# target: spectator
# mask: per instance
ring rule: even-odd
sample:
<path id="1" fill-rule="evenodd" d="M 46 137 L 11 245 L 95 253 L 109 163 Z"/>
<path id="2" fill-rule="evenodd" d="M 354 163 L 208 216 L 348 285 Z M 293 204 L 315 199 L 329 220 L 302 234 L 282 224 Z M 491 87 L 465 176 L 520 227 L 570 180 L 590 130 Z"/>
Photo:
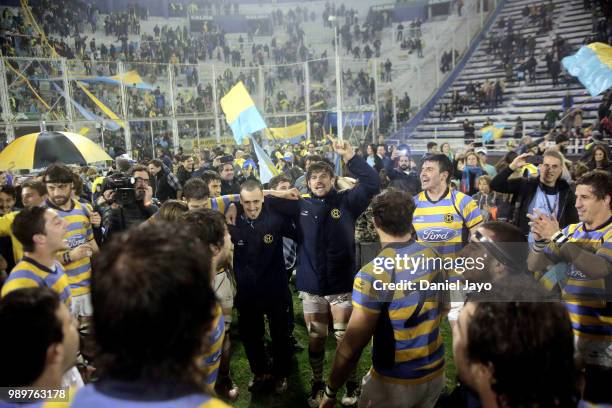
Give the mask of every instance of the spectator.
<path id="1" fill-rule="evenodd" d="M 481 176 L 486 174 L 482 166 L 482 162 L 479 156 L 473 152 L 468 152 L 465 157 L 465 165 L 458 165 L 458 168 L 461 173 L 461 181 L 460 190 L 465 194 L 471 196 L 475 194 L 478 190 L 477 180 Z"/>
<path id="2" fill-rule="evenodd" d="M 391 159 L 385 167 L 386 174 L 391 181 L 389 186 L 398 190 L 408 192 L 413 195 L 415 195 L 419 193 L 421 189 L 420 181 L 416 173 L 410 167 L 410 157 L 406 149 L 395 149 L 391 156 Z M 397 170 L 392 167 L 395 160 L 397 160 L 398 168 Z"/>
<path id="3" fill-rule="evenodd" d="M 449 143 L 448 142 L 444 142 L 441 146 L 440 149 L 441 153 L 447 156 L 451 162 L 454 160 L 454 153 Z"/>
<path id="4" fill-rule="evenodd" d="M 184 185 L 192 176 L 195 170 L 195 162 L 193 157 L 185 155 L 180 158 L 181 164 L 177 172 L 177 178 L 180 186 L 184 186 Z"/>
<path id="5" fill-rule="evenodd" d="M 491 165 L 487 163 L 487 156 L 488 152 L 487 148 L 483 147 L 479 147 L 475 149 L 475 152 L 478 156 L 483 169 L 489 176 L 494 177 L 496 176 L 497 172 L 494 166 Z"/>
<path id="6" fill-rule="evenodd" d="M 609 152 L 605 145 L 601 144 L 596 144 L 591 150 L 591 158 L 587 164 L 590 171 L 591 170 L 603 170 L 612 173 L 612 163 L 609 158 L 610 156 Z"/>
<path id="7" fill-rule="evenodd" d="M 557 151 L 547 150 L 544 154 L 542 163 L 539 168 L 540 174 L 538 178 L 522 178 L 509 179 L 514 171 L 521 168 L 527 164 L 527 158 L 533 154 L 525 153 L 516 157 L 508 167 L 500 171 L 491 183 L 491 188 L 495 191 L 509 194 L 513 194 L 512 205 L 515 209 L 511 222 L 520 228 L 532 243 L 534 238 L 529 232 L 529 220 L 527 216 L 537 209 L 542 213 L 555 216 L 562 228 L 577 221 L 578 215 L 575 206 L 575 196 L 567 182 L 561 178 L 564 166 L 564 157 Z"/>
<path id="8" fill-rule="evenodd" d="M 497 208 L 500 203 L 501 199 L 497 197 L 498 192 L 492 192 L 490 186 L 492 177 L 488 175 L 484 175 L 479 177 L 477 181 L 478 185 L 478 193 L 474 194 L 472 197 L 478 206 L 485 222 L 490 221 L 495 221 L 497 218 Z"/>
<path id="9" fill-rule="evenodd" d="M 153 197 L 157 199 L 162 203 L 169 199 L 178 198 L 178 193 L 181 189 L 181 185 L 178 179 L 163 163 L 160 159 L 153 159 L 148 164 L 148 169 L 151 176 L 151 183 L 153 191 Z"/>
<path id="10" fill-rule="evenodd" d="M 10 185 L 0 185 L 0 215 L 6 215 L 13 211 L 14 211 L 14 207 L 16 203 L 17 193 L 16 188 Z"/>
<path id="11" fill-rule="evenodd" d="M 239 194 L 240 190 L 240 183 L 237 177 L 235 177 L 234 165 L 230 162 L 219 165 L 219 173 L 221 180 L 221 195 L 235 194 Z"/>

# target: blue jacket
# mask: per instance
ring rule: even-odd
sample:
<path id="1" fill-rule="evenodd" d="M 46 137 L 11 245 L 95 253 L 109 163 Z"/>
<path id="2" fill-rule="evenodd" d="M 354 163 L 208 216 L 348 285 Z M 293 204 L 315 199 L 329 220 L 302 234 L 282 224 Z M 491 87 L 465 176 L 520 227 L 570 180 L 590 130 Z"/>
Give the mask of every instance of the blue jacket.
<path id="1" fill-rule="evenodd" d="M 238 204 L 239 213 L 237 217 L 235 226 L 228 225 L 234 247 L 233 264 L 237 287 L 236 304 L 239 308 L 251 302 L 272 299 L 276 302 L 286 298 L 288 283 L 283 252 L 283 237 L 295 239 L 295 227 L 291 220 L 275 211 L 270 211 L 267 198 L 257 219 L 249 220 L 244 213 L 242 207 Z"/>
<path id="2" fill-rule="evenodd" d="M 298 290 L 321 296 L 351 292 L 353 284 L 353 279 L 358 267 L 355 254 L 355 221 L 367 208 L 372 197 L 380 191 L 380 178 L 374 169 L 358 156 L 354 156 L 347 164 L 348 169 L 359 181 L 358 185 L 352 189 L 339 192 L 333 189 L 323 198 L 311 197 L 295 201 L 271 198 L 267 199 L 272 207 L 293 217 L 297 228 L 298 255 L 297 260 L 297 278 L 296 285 Z"/>

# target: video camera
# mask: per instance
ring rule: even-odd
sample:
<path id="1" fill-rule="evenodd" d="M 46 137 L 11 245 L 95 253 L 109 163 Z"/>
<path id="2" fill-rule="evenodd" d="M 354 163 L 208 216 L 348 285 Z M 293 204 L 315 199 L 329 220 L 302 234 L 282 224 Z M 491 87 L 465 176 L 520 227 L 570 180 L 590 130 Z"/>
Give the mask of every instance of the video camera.
<path id="1" fill-rule="evenodd" d="M 136 196 L 135 185 L 136 183 L 135 178 L 127 176 L 122 173 L 115 173 L 106 177 L 102 185 L 102 192 L 113 190 L 114 194 L 111 202 L 121 205 L 128 205 L 136 202 Z"/>

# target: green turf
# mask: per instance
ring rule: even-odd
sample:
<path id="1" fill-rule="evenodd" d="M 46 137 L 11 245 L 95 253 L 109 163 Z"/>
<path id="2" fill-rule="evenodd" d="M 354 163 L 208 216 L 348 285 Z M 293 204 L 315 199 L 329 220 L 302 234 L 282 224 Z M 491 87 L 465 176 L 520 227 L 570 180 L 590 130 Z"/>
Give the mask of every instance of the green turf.
<path id="1" fill-rule="evenodd" d="M 241 408 L 246 407 L 261 408 L 288 407 L 294 408 L 307 407 L 306 401 L 310 391 L 311 374 L 307 351 L 307 334 L 303 318 L 301 302 L 297 296 L 293 297 L 296 327 L 294 333 L 300 344 L 304 346 L 304 350 L 294 355 L 292 367 L 292 373 L 288 381 L 288 391 L 282 395 L 276 395 L 271 392 L 263 395 L 254 395 L 247 391 L 248 383 L 252 377 L 244 350 L 239 338 L 236 325 L 237 317 L 235 314 L 232 326 L 232 349 L 231 370 L 233 378 L 240 388 L 240 395 L 238 399 L 232 406 Z M 446 358 L 446 376 L 448 384 L 451 388 L 454 383 L 456 372 L 452 357 L 452 342 L 450 328 L 446 318 L 441 328 L 444 337 Z M 327 340 L 325 372 L 324 379 L 328 376 L 335 351 L 336 344 L 332 335 Z M 360 377 L 364 375 L 370 367 L 371 355 L 371 350 L 369 346 L 363 351 L 359 364 L 359 373 Z M 338 394 L 343 395 L 344 389 Z"/>

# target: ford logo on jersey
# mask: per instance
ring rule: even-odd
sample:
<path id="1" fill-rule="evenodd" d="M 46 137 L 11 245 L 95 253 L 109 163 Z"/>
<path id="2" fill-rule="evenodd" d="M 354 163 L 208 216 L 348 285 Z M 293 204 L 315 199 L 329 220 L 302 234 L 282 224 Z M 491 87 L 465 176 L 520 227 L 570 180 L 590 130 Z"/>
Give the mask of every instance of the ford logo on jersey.
<path id="1" fill-rule="evenodd" d="M 422 235 L 422 240 L 429 242 L 443 242 L 448 241 L 458 235 L 458 231 L 448 228 L 440 227 L 435 228 L 430 228 L 423 230 Z"/>

